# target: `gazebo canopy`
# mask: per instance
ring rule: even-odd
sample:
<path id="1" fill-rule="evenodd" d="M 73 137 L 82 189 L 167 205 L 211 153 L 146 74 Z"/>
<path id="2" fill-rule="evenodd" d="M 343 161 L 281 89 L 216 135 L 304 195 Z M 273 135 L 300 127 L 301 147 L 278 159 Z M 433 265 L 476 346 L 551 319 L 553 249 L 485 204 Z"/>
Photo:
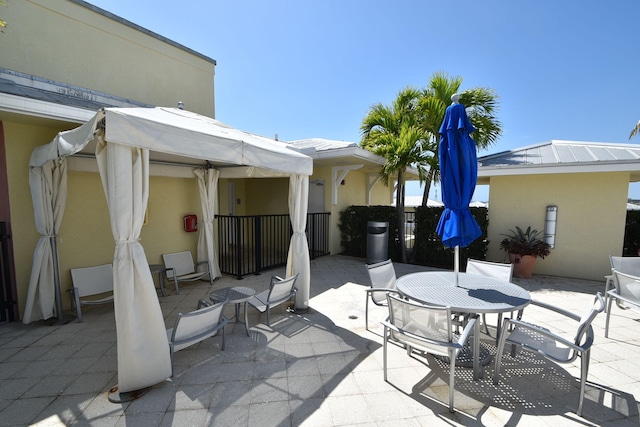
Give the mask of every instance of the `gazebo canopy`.
<path id="1" fill-rule="evenodd" d="M 175 108 L 105 108 L 98 111 L 93 118 L 77 128 L 59 133 L 49 144 L 35 148 L 30 159 L 30 179 L 36 226 L 41 236 L 36 245 L 23 322 L 50 318 L 56 313 L 61 320 L 60 283 L 56 241 L 66 202 L 66 157 L 76 154 L 94 155 L 106 197 L 115 244 L 113 264 L 114 306 L 118 344 L 118 376 L 120 393 L 130 393 L 160 382 L 171 375 L 168 343 L 162 314 L 145 254 L 139 239 L 148 200 L 150 162 L 164 162 L 194 167 L 194 177 L 198 179 L 203 213 L 203 225 L 198 243 L 198 258 L 207 259 L 219 276 L 213 229 L 218 177 L 252 177 L 289 176 L 289 210 L 293 232 L 287 263 L 287 277 L 299 272 L 295 309 L 308 309 L 310 278 L 310 265 L 305 232 L 308 194 L 308 179 L 313 170 L 313 160 L 284 143 L 235 129 L 211 118 Z"/>

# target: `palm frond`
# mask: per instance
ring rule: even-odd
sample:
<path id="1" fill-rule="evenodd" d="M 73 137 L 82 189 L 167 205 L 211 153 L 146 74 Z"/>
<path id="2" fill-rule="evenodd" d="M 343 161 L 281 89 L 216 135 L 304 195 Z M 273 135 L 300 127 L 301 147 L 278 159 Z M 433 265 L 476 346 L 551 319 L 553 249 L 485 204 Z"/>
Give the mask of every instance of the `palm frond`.
<path id="1" fill-rule="evenodd" d="M 640 133 L 640 119 L 638 122 L 632 130 L 629 136 L 629 140 Z"/>

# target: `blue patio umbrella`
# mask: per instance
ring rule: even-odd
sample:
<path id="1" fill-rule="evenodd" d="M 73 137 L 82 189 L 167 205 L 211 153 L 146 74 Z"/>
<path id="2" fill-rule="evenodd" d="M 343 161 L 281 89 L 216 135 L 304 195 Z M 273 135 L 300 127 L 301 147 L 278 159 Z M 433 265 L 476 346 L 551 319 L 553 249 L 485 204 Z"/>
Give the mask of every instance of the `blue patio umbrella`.
<path id="1" fill-rule="evenodd" d="M 458 95 L 452 95 L 453 102 L 446 110 L 444 119 L 439 131 L 441 138 L 439 149 L 439 158 L 441 178 L 442 196 L 445 207 L 436 229 L 446 247 L 455 247 L 454 271 L 459 272 L 459 247 L 466 247 L 482 234 L 481 230 L 469 209 L 469 203 L 474 192 L 477 180 L 477 164 L 476 145 L 470 135 L 475 129 L 468 118 L 464 105 L 457 103 Z"/>

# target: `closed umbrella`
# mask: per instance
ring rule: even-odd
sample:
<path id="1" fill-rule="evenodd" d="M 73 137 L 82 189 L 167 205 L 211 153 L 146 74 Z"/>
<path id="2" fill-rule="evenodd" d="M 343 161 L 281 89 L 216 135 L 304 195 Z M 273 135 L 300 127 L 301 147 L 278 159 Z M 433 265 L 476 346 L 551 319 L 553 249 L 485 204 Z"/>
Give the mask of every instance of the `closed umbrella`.
<path id="1" fill-rule="evenodd" d="M 459 247 L 466 247 L 482 234 L 481 230 L 469 209 L 469 203 L 474 192 L 477 180 L 477 166 L 476 145 L 470 135 L 475 129 L 469 120 L 464 105 L 458 103 L 458 94 L 452 96 L 453 103 L 446 109 L 444 120 L 439 131 L 441 138 L 439 149 L 439 158 L 441 177 L 442 196 L 445 207 L 436 229 L 446 247 L 455 247 L 454 270 L 456 274 L 456 286 L 459 269 Z"/>

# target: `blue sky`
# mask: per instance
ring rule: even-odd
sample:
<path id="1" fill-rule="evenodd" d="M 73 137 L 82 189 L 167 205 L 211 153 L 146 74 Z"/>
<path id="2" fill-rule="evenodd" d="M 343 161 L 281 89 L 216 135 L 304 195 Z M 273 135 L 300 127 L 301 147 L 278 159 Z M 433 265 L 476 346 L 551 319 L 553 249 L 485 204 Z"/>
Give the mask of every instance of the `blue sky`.
<path id="1" fill-rule="evenodd" d="M 464 78 L 462 88 L 489 87 L 498 92 L 500 104 L 498 116 L 504 130 L 499 141 L 479 156 L 558 139 L 599 142 L 640 143 L 640 136 L 629 142 L 628 135 L 640 116 L 640 80 L 638 76 L 640 33 L 637 28 L 640 2 L 630 0 L 605 2 L 601 0 L 492 0 L 488 1 L 374 0 L 190 0 L 179 2 L 164 0 L 89 0 L 93 4 L 217 60 L 215 87 L 216 118 L 240 129 L 286 141 L 314 137 L 360 142 L 359 123 L 374 103 L 390 104 L 400 90 L 407 86 L 424 87 L 434 72 L 441 71 Z M 488 190 L 484 185 L 475 192 L 474 200 L 488 200 Z M 640 199 L 640 188 L 633 184 L 629 195 Z M 418 186 L 409 186 L 408 195 L 422 194 Z"/>

